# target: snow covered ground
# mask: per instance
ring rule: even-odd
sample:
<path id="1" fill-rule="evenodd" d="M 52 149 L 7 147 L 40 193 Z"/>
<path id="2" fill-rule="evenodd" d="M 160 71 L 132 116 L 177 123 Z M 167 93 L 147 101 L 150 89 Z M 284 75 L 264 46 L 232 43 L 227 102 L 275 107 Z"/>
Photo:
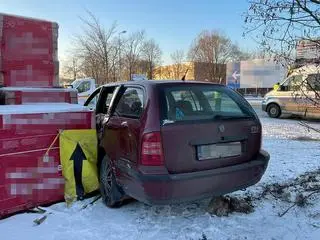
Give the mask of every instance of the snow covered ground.
<path id="1" fill-rule="evenodd" d="M 320 194 L 313 196 L 313 204 L 302 208 L 298 207 L 292 208 L 283 218 L 277 215 L 291 205 L 288 203 L 271 198 L 253 202 L 256 210 L 250 214 L 233 213 L 227 217 L 220 217 L 212 216 L 205 211 L 210 199 L 187 204 L 159 206 L 150 206 L 137 202 L 133 202 L 118 209 L 107 209 L 100 200 L 93 205 L 81 210 L 82 205 L 91 200 L 80 201 L 68 209 L 63 202 L 47 208 L 47 212 L 51 213 L 41 225 L 34 227 L 33 220 L 42 216 L 38 214 L 20 214 L 0 221 L 0 239 L 9 240 L 35 240 L 39 239 L 76 240 L 80 239 L 93 240 L 132 239 L 212 239 L 216 240 L 223 239 L 306 239 L 320 239 Z M 285 119 L 270 119 L 264 113 L 259 112 L 263 126 L 263 148 L 270 153 L 271 159 L 267 170 L 260 183 L 247 189 L 247 192 L 236 191 L 235 195 L 242 196 L 249 192 L 258 193 L 266 184 L 278 182 L 280 183 L 288 181 L 307 171 L 315 170 L 320 167 L 320 140 L 320 134 L 309 132 L 303 127 L 299 125 L 297 120 Z M 320 123 L 314 122 L 310 124 L 320 130 Z M 308 139 L 303 141 L 298 139 Z"/>

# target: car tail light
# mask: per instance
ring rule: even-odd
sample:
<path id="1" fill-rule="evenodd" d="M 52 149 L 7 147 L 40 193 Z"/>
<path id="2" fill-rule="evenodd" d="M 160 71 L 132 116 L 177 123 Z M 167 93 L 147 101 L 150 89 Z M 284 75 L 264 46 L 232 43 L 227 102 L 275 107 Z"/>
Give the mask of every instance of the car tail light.
<path id="1" fill-rule="evenodd" d="M 162 146 L 161 133 L 159 132 L 151 132 L 153 133 L 148 133 L 143 136 L 141 154 L 141 164 L 147 166 L 162 166 L 164 163 L 164 159 Z"/>

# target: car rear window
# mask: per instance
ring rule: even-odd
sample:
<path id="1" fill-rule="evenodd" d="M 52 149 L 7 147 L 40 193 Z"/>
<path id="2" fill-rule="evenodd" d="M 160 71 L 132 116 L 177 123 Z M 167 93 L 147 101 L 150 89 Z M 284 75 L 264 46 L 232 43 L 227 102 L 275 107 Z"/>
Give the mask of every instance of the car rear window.
<path id="1" fill-rule="evenodd" d="M 224 87 L 206 84 L 199 85 L 193 84 L 184 84 L 186 85 L 172 86 L 162 88 L 160 96 L 161 96 L 161 105 L 162 119 L 164 122 L 171 121 L 209 120 L 220 119 L 245 118 L 249 118 L 254 117 L 254 112 L 250 106 L 236 93 L 231 90 Z"/>

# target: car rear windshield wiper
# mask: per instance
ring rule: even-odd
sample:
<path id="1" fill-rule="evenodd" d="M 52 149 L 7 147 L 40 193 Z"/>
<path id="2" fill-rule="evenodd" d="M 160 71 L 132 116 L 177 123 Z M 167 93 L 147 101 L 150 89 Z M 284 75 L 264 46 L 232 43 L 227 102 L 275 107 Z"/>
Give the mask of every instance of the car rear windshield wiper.
<path id="1" fill-rule="evenodd" d="M 213 120 L 221 120 L 236 119 L 247 119 L 252 118 L 251 116 L 247 115 L 228 115 L 230 116 L 226 115 L 217 114 L 212 117 Z"/>

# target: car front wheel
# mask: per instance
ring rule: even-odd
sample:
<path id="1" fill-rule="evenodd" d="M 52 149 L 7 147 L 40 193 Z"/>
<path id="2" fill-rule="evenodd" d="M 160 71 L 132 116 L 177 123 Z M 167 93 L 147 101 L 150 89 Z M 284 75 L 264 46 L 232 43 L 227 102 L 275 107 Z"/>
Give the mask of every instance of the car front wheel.
<path id="1" fill-rule="evenodd" d="M 280 107 L 276 104 L 270 104 L 268 107 L 267 111 L 269 116 L 269 117 L 273 118 L 277 118 L 280 117 L 281 113 L 281 111 Z"/>
<path id="2" fill-rule="evenodd" d="M 120 207 L 122 203 L 123 193 L 121 189 L 118 185 L 115 178 L 110 161 L 110 160 L 106 155 L 101 162 L 100 173 L 100 190 L 102 198 L 103 201 L 105 205 L 111 208 Z"/>

